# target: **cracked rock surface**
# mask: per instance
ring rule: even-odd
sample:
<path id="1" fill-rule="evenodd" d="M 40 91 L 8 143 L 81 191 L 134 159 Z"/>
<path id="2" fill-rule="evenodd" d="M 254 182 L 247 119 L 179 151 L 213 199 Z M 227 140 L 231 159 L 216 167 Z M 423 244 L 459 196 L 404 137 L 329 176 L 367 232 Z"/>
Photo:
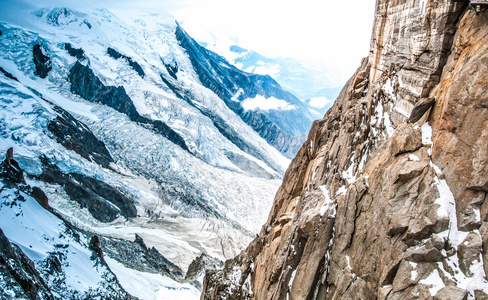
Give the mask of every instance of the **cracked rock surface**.
<path id="1" fill-rule="evenodd" d="M 334 105 L 321 120 L 315 122 L 306 141 L 288 169 L 269 216 L 259 235 L 239 256 L 226 262 L 223 270 L 209 272 L 205 279 L 202 299 L 390 299 L 485 299 L 488 295 L 488 205 L 486 200 L 488 189 L 488 97 L 486 91 L 488 76 L 488 10 L 477 15 L 464 4 L 447 1 L 394 1 L 378 0 L 376 8 L 370 54 L 345 86 Z"/>

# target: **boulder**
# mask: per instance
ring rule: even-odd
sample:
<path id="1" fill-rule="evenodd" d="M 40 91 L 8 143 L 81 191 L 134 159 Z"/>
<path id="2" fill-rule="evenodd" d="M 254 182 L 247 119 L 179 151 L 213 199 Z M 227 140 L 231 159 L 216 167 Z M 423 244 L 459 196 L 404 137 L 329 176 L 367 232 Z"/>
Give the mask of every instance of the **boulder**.
<path id="1" fill-rule="evenodd" d="M 49 204 L 49 200 L 47 196 L 44 192 L 44 191 L 37 187 L 33 187 L 32 190 L 31 195 L 43 208 L 48 209 L 50 208 Z"/>
<path id="2" fill-rule="evenodd" d="M 397 129 L 391 138 L 389 144 L 389 148 L 393 156 L 395 156 L 407 152 L 412 152 L 421 148 L 422 146 L 422 135 L 420 127 L 412 124 L 402 123 Z"/>
<path id="3" fill-rule="evenodd" d="M 438 262 L 442 260 L 443 256 L 438 249 L 434 247 L 432 240 L 427 240 L 426 244 L 419 246 L 417 246 L 407 249 L 404 256 L 407 261 L 418 262 Z"/>
<path id="4" fill-rule="evenodd" d="M 467 291 L 463 289 L 453 286 L 446 286 L 438 291 L 434 297 L 434 300 L 466 300 L 468 295 Z"/>
<path id="5" fill-rule="evenodd" d="M 23 171 L 16 160 L 14 160 L 13 155 L 13 148 L 9 148 L 6 153 L 5 159 L 0 165 L 0 176 L 15 184 L 26 184 L 24 177 Z"/>
<path id="6" fill-rule="evenodd" d="M 424 98 L 417 102 L 413 109 L 408 120 L 409 123 L 415 123 L 422 118 L 427 111 L 434 105 L 436 100 L 434 96 L 430 98 Z"/>
<path id="7" fill-rule="evenodd" d="M 103 251 L 102 250 L 100 246 L 101 246 L 100 240 L 98 236 L 97 235 L 93 235 L 89 243 L 89 249 L 90 249 L 95 252 L 97 256 L 100 260 L 104 261 Z"/>
<path id="8" fill-rule="evenodd" d="M 475 295 L 475 299 L 478 300 L 488 300 L 488 296 L 487 291 L 477 290 L 476 289 L 474 293 Z"/>
<path id="9" fill-rule="evenodd" d="M 474 263 L 481 263 L 482 242 L 480 236 L 475 232 L 470 232 L 468 235 L 458 247 L 457 255 L 459 259 L 459 266 L 461 270 L 466 276 L 470 277 L 473 275 L 470 268 Z"/>

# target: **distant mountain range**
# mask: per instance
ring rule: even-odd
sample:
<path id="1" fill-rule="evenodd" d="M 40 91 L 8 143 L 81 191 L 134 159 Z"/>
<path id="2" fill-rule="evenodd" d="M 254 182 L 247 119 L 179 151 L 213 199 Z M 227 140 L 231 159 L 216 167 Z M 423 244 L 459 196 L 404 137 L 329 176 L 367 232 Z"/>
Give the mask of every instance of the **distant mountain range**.
<path id="1" fill-rule="evenodd" d="M 312 108 L 322 116 L 332 105 L 342 88 L 343 84 L 336 75 L 321 63 L 311 63 L 289 58 L 270 58 L 262 55 L 252 50 L 249 50 L 236 45 L 231 45 L 224 51 L 220 51 L 219 55 L 223 55 L 231 63 L 238 68 L 244 71 L 256 74 L 265 75 L 269 75 L 275 79 L 283 88 L 289 91 L 308 104 L 312 103 Z M 200 42 L 200 44 L 213 50 L 218 51 L 227 47 L 222 45 L 216 46 L 219 42 L 215 37 L 213 42 Z"/>

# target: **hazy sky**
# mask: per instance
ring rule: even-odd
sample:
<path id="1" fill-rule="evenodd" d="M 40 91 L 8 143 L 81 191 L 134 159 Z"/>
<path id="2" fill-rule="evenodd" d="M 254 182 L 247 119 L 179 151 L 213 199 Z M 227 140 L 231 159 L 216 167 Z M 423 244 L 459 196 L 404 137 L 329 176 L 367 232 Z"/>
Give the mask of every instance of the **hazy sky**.
<path id="1" fill-rule="evenodd" d="M 374 12 L 375 0 L 357 0 L 343 1 L 321 0 L 214 0 L 187 0 L 185 4 L 173 11 L 173 13 L 182 26 L 195 38 L 203 40 L 209 39 L 209 32 L 213 33 L 218 39 L 234 42 L 245 48 L 254 50 L 268 57 L 290 57 L 299 59 L 325 62 L 329 67 L 349 69 L 350 76 L 359 65 L 361 58 L 368 55 Z"/>
<path id="2" fill-rule="evenodd" d="M 170 12 L 190 35 L 199 41 L 219 40 L 221 47 L 236 44 L 271 58 L 278 57 L 287 57 L 316 62 L 324 64 L 341 78 L 344 83 L 360 65 L 361 58 L 368 55 L 374 15 L 375 0 L 351 0 L 347 1 L 319 0 L 166 0 L 103 0 L 100 5 L 110 6 L 114 10 L 129 12 L 147 10 L 155 12 L 159 10 Z"/>
<path id="3" fill-rule="evenodd" d="M 347 1 L 319 0 L 163 0 L 38 0 L 0 0 L 6 4 L 26 2 L 34 6 L 60 6 L 67 5 L 74 8 L 101 7 L 109 9 L 116 13 L 128 15 L 133 14 L 167 12 L 171 13 L 190 35 L 200 41 L 218 40 L 221 46 L 236 44 L 269 57 L 288 57 L 303 60 L 319 62 L 326 65 L 346 81 L 359 66 L 361 58 L 368 55 L 374 12 L 375 0 L 351 0 Z"/>

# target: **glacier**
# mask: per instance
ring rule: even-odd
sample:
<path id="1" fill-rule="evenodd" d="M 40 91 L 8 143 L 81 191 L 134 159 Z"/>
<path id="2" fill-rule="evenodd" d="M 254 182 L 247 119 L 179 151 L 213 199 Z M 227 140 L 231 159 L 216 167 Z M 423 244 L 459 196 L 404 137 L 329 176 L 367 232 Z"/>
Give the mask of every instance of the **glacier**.
<path id="1" fill-rule="evenodd" d="M 64 222 L 86 234 L 132 241 L 137 236 L 184 272 L 195 258 L 203 253 L 223 261 L 238 254 L 249 242 L 265 221 L 273 199 L 290 160 L 261 136 L 214 91 L 205 86 L 196 72 L 187 49 L 182 46 L 175 34 L 179 26 L 170 15 L 151 14 L 123 20 L 107 9 L 26 8 L 10 4 L 0 14 L 0 104 L 0 154 L 13 147 L 16 159 L 25 173 L 26 185 L 40 187 L 46 194 L 55 216 L 35 205 L 29 195 L 23 195 L 28 201 L 21 204 L 24 217 L 15 217 L 19 212 L 7 205 L 15 193 L 12 189 L 3 190 L 0 227 L 11 242 L 18 245 L 40 269 L 53 244 L 68 243 L 80 257 L 89 258 L 88 241 L 58 240 L 60 224 Z M 79 271 L 85 275 L 68 275 L 65 284 L 70 290 L 86 292 L 101 287 L 99 278 L 114 272 L 122 287 L 129 293 L 136 291 L 133 280 L 146 280 L 151 292 L 135 295 L 142 299 L 165 298 L 169 292 L 199 298 L 198 289 L 178 278 L 135 270 L 113 257 L 106 257 L 107 266 Z M 130 112 L 111 107 L 98 98 L 72 91 L 86 76 L 69 81 L 70 73 L 76 65 L 91 70 L 103 93 L 117 89 L 118 99 L 125 97 L 131 101 Z M 105 219 L 93 214 L 91 204 L 73 200 L 74 195 L 88 195 L 114 214 Z M 96 183 L 104 183 L 112 195 L 123 195 L 122 199 L 135 207 L 133 212 L 125 213 L 124 205 L 103 194 Z M 46 64 L 45 76 L 40 76 L 33 61 L 33 48 L 44 57 L 40 62 Z M 28 244 L 31 234 L 38 236 L 36 244 Z M 170 137 L 178 135 L 185 147 Z M 170 130 L 170 135 L 161 134 L 161 127 Z M 237 99 L 241 90 L 237 88 L 232 99 Z M 47 227 L 52 231 L 41 233 L 38 229 Z M 50 242 L 39 240 L 39 236 L 47 236 Z M 16 226 L 30 233 L 14 230 Z"/>

